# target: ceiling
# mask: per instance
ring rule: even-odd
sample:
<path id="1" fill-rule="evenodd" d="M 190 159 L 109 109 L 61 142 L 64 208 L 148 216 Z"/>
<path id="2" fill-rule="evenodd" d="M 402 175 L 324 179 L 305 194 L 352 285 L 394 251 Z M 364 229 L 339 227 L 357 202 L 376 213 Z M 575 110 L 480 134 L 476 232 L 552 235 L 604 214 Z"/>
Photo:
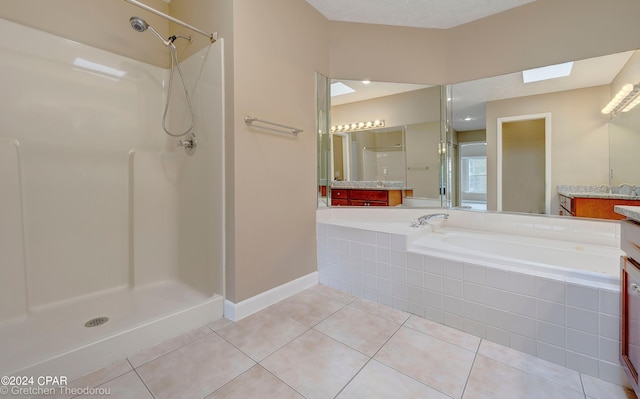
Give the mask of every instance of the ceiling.
<path id="1" fill-rule="evenodd" d="M 446 29 L 471 22 L 479 19 L 536 1 L 534 0 L 345 0 L 341 1 L 331 0 L 305 0 L 329 20 L 423 28 Z"/>
<path id="2" fill-rule="evenodd" d="M 341 82 L 356 91 L 351 93 L 335 96 L 331 98 L 331 106 L 335 106 L 355 102 L 407 92 L 421 89 L 431 87 L 430 85 L 408 84 L 400 83 L 378 82 L 371 82 L 366 84 L 361 81 L 338 79 L 333 79 L 331 83 Z"/>
<path id="3" fill-rule="evenodd" d="M 452 123 L 455 130 L 461 131 L 482 129 L 486 128 L 485 107 L 486 102 L 526 96 L 571 90 L 610 84 L 631 57 L 634 51 L 630 51 L 611 55 L 575 61 L 570 76 L 524 84 L 521 72 L 456 84 L 452 85 L 453 117 Z"/>

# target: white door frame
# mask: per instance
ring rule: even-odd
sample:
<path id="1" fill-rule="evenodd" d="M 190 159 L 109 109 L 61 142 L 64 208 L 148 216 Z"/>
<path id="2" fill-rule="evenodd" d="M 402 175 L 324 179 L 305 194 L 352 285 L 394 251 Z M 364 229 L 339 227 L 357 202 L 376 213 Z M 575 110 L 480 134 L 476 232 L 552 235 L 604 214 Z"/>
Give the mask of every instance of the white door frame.
<path id="1" fill-rule="evenodd" d="M 551 113 L 542 113 L 540 114 L 523 115 L 510 117 L 502 117 L 497 119 L 497 210 L 502 212 L 502 127 L 503 123 L 541 119 L 545 119 L 545 214 L 551 214 Z"/>

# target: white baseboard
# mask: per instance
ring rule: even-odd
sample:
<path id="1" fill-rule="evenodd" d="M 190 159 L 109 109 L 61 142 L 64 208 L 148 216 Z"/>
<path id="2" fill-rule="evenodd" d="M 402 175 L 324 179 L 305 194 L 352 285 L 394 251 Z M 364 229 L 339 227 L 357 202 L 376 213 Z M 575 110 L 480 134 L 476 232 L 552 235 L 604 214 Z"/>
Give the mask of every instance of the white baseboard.
<path id="1" fill-rule="evenodd" d="M 319 282 L 318 272 L 316 271 L 296 279 L 242 301 L 236 304 L 228 300 L 224 300 L 224 316 L 233 321 L 238 321 L 269 306 L 311 287 L 315 286 Z"/>

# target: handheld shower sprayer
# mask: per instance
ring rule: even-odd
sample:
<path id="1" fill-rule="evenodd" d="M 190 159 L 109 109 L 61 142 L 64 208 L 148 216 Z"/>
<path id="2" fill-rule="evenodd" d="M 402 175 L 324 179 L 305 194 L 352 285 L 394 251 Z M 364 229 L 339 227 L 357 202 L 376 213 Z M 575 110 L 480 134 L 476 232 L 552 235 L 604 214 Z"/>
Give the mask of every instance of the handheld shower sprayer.
<path id="1" fill-rule="evenodd" d="M 173 35 L 166 40 L 151 26 L 145 20 L 140 17 L 132 16 L 129 21 L 132 28 L 138 32 L 143 32 L 148 29 L 157 37 L 158 37 L 169 50 L 171 59 L 171 67 L 167 95 L 163 117 L 163 128 L 166 133 L 173 137 L 181 137 L 191 133 L 195 125 L 195 113 L 191 104 L 190 97 L 187 86 L 179 66 L 178 59 L 177 50 L 173 42 L 179 38 L 182 38 L 191 41 L 191 36 Z M 166 120 L 171 98 L 174 73 L 174 69 L 177 70 L 184 90 L 185 98 L 191 118 L 190 126 L 184 132 L 174 133 L 170 132 L 167 127 Z M 186 150 L 193 149 L 195 152 L 195 137 L 192 144 L 186 145 L 182 143 L 187 141 L 181 141 L 180 145 L 184 146 Z M 190 155 L 194 152 L 188 153 Z"/>
<path id="2" fill-rule="evenodd" d="M 151 26 L 143 19 L 140 17 L 132 16 L 129 21 L 131 26 L 135 31 L 139 32 L 143 32 L 148 29 L 166 45 L 164 46 L 171 46 L 177 38 L 183 38 L 191 42 L 191 36 L 176 35 L 172 35 L 166 40 Z"/>

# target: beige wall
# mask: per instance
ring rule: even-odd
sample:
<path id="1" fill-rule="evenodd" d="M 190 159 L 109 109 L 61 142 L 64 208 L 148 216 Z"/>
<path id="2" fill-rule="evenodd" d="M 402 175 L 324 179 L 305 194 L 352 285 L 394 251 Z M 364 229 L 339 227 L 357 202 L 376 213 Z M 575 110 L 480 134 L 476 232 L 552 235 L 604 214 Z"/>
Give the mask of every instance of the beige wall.
<path id="1" fill-rule="evenodd" d="M 457 143 L 468 142 L 482 142 L 486 141 L 486 129 L 482 129 L 478 130 L 463 131 L 457 132 Z"/>
<path id="2" fill-rule="evenodd" d="M 386 127 L 399 126 L 440 120 L 440 87 L 436 86 L 414 91 L 367 100 L 335 106 L 331 108 L 331 124 L 336 125 L 361 121 L 365 121 L 383 119 Z"/>
<path id="3" fill-rule="evenodd" d="M 598 86 L 590 88 L 490 102 L 486 105 L 487 127 L 487 195 L 488 209 L 495 210 L 497 206 L 497 168 L 496 164 L 497 152 L 496 139 L 498 118 L 551 113 L 551 214 L 558 214 L 558 202 L 556 187 L 560 184 L 591 185 L 608 184 L 609 157 L 608 145 L 608 117 L 600 113 L 601 107 L 609 101 L 609 86 Z"/>
<path id="4" fill-rule="evenodd" d="M 168 21 L 145 11 L 122 0 L 1 0 L 0 5 L 0 17 L 9 20 L 85 44 L 158 66 L 168 67 L 170 61 L 166 47 L 154 36 L 150 32 L 138 33 L 131 28 L 129 21 L 130 16 L 141 16 L 163 36 L 168 36 L 169 28 Z M 163 12 L 168 12 L 168 4 L 161 0 L 145 0 L 145 3 Z M 10 40 L 19 40 L 17 37 Z"/>
<path id="5" fill-rule="evenodd" d="M 235 114 L 233 175 L 227 176 L 234 181 L 234 211 L 226 214 L 235 231 L 226 239 L 232 241 L 233 263 L 227 261 L 227 270 L 234 269 L 235 280 L 227 278 L 227 291 L 230 300 L 238 302 L 316 270 L 315 210 L 317 202 L 316 166 L 315 71 L 328 75 L 328 59 L 327 20 L 306 2 L 298 0 L 273 0 L 268 2 L 245 0 L 233 1 L 234 40 L 234 102 Z M 246 127 L 241 119 L 246 115 L 252 115 L 259 118 L 304 129 L 297 137 L 266 132 Z"/>

